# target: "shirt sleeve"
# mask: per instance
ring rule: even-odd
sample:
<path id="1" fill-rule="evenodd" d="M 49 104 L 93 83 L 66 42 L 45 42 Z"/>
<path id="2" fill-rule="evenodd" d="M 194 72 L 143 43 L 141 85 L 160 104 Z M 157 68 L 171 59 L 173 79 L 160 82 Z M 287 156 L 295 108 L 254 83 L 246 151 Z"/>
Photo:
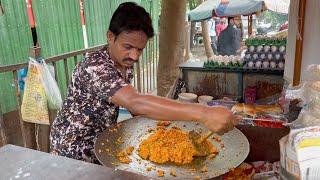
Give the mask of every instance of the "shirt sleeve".
<path id="1" fill-rule="evenodd" d="M 92 72 L 92 79 L 91 86 L 96 95 L 102 98 L 107 100 L 110 104 L 112 99 L 112 98 L 117 91 L 124 87 L 128 85 L 121 76 L 120 74 L 115 67 L 110 64 L 110 65 L 105 66 L 102 68 L 98 68 Z"/>
<path id="2" fill-rule="evenodd" d="M 236 54 L 237 50 L 240 48 L 240 32 L 238 30 L 234 29 L 233 28 L 232 37 L 232 52 L 233 50 L 232 54 Z"/>

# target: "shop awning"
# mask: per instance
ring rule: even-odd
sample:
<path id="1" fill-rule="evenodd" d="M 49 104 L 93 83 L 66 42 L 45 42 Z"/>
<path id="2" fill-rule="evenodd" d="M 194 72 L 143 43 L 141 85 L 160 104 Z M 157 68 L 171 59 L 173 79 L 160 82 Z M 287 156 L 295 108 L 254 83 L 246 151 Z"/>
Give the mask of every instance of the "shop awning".
<path id="1" fill-rule="evenodd" d="M 260 12 L 266 9 L 266 7 L 264 1 L 250 0 L 233 0 L 225 1 L 225 3 L 221 3 L 221 0 L 206 0 L 196 8 L 191 11 L 188 14 L 190 22 L 191 21 L 199 21 L 203 20 L 208 19 L 213 16 L 224 17 L 243 15 L 248 15 Z"/>
<path id="2" fill-rule="evenodd" d="M 279 13 L 284 14 L 288 14 L 289 4 L 290 6 L 290 0 L 223 0 L 225 1 L 219 0 L 206 0 L 196 8 L 189 12 L 188 15 L 190 21 L 199 21 L 211 18 L 213 16 L 221 17 L 225 17 L 243 15 L 248 15 L 257 13 L 267 9 Z"/>

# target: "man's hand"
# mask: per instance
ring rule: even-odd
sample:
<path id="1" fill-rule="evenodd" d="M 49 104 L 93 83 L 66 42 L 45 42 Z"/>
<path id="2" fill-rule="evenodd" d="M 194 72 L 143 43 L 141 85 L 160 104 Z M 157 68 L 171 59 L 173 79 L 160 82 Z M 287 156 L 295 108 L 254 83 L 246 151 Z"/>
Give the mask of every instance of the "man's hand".
<path id="1" fill-rule="evenodd" d="M 202 123 L 212 131 L 222 135 L 223 134 L 233 129 L 234 127 L 238 122 L 239 118 L 232 113 L 231 111 L 226 108 L 222 107 L 204 107 L 200 121 Z"/>

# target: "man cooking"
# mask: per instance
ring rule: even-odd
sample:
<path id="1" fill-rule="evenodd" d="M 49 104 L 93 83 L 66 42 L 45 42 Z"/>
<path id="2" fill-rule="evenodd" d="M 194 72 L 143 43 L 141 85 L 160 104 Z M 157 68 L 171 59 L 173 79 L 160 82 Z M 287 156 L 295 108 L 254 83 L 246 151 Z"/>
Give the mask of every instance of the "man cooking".
<path id="1" fill-rule="evenodd" d="M 112 16 L 107 34 L 108 45 L 101 49 L 86 56 L 84 60 L 77 65 L 73 73 L 68 89 L 67 97 L 62 107 L 52 125 L 50 137 L 51 145 L 51 153 L 76 159 L 94 163 L 99 163 L 94 154 L 94 143 L 98 135 L 111 125 L 116 124 L 119 110 L 119 106 L 126 108 L 133 114 L 159 120 L 187 120 L 200 122 L 210 129 L 215 132 L 223 133 L 232 130 L 237 121 L 235 116 L 228 109 L 221 107 L 211 107 L 195 104 L 184 104 L 171 100 L 155 96 L 139 94 L 134 87 L 129 84 L 133 76 L 133 64 L 138 62 L 140 56 L 147 43 L 148 39 L 153 37 L 154 33 L 150 16 L 143 8 L 132 2 L 127 2 L 120 5 L 116 10 Z"/>

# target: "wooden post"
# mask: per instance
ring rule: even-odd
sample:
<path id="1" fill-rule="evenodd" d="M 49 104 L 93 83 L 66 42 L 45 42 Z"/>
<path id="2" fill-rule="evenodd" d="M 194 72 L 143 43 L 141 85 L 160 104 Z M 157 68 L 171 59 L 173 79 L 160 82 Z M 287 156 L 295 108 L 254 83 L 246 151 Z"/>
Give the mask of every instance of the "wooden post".
<path id="1" fill-rule="evenodd" d="M 78 56 L 74 56 L 73 62 L 74 60 L 74 66 L 76 66 L 78 62 L 77 57 Z"/>
<path id="2" fill-rule="evenodd" d="M 1 139 L 0 144 L 0 148 L 2 145 L 6 145 L 8 143 L 7 141 L 7 137 L 5 133 L 4 121 L 2 113 L 1 104 L 0 106 L 0 137 L 1 137 L 0 141 Z"/>
<path id="3" fill-rule="evenodd" d="M 149 93 L 149 76 L 150 78 L 149 73 L 149 64 L 148 66 L 149 58 L 149 43 L 147 43 L 145 50 L 145 56 L 146 68 L 145 66 L 146 72 L 146 76 L 145 74 L 146 80 L 146 86 L 145 90 L 146 88 L 146 93 Z"/>
<path id="4" fill-rule="evenodd" d="M 156 81 L 157 77 L 155 76 L 157 75 L 156 72 L 155 66 L 156 68 L 155 53 L 156 51 L 154 47 L 155 47 L 154 43 L 156 42 L 154 37 L 152 40 L 152 63 L 151 61 L 152 65 L 152 90 L 153 92 L 156 88 Z"/>
<path id="5" fill-rule="evenodd" d="M 62 60 L 64 61 L 64 66 L 66 81 L 66 87 L 68 87 L 69 83 L 69 74 L 68 65 L 67 58 L 66 58 Z"/>
<path id="6" fill-rule="evenodd" d="M 0 1 L 0 15 L 3 15 L 4 13 L 4 11 L 1 0 Z"/>
<path id="7" fill-rule="evenodd" d="M 212 57 L 214 54 L 213 50 L 211 46 L 211 42 L 209 34 L 209 29 L 208 24 L 206 20 L 202 21 L 201 20 L 202 33 L 203 41 L 205 49 L 205 51 L 207 58 Z"/>
<path id="8" fill-rule="evenodd" d="M 190 53 L 191 55 L 190 48 L 190 38 L 191 24 L 190 26 L 189 22 L 185 22 L 185 33 L 184 31 L 185 35 L 185 57 L 184 61 L 186 61 L 190 59 Z"/>
<path id="9" fill-rule="evenodd" d="M 140 60 L 140 61 L 139 60 L 137 64 L 136 62 L 137 72 L 137 88 L 139 93 L 142 93 L 141 84 L 141 72 L 140 63 L 142 60 Z"/>
<path id="10" fill-rule="evenodd" d="M 300 33 L 300 37 L 302 38 L 296 38 L 296 47 L 295 56 L 294 69 L 293 86 L 298 86 L 300 83 L 301 71 L 302 59 L 303 49 L 304 31 L 305 16 L 306 0 L 300 0 L 299 3 L 298 22 L 298 32 Z"/>
<path id="11" fill-rule="evenodd" d="M 58 77 L 57 66 L 56 62 L 52 62 L 52 64 L 54 68 L 54 73 L 56 81 L 58 81 Z"/>
<path id="12" fill-rule="evenodd" d="M 248 15 L 248 36 L 249 38 L 252 34 L 253 26 L 252 27 L 253 20 L 252 15 Z"/>

